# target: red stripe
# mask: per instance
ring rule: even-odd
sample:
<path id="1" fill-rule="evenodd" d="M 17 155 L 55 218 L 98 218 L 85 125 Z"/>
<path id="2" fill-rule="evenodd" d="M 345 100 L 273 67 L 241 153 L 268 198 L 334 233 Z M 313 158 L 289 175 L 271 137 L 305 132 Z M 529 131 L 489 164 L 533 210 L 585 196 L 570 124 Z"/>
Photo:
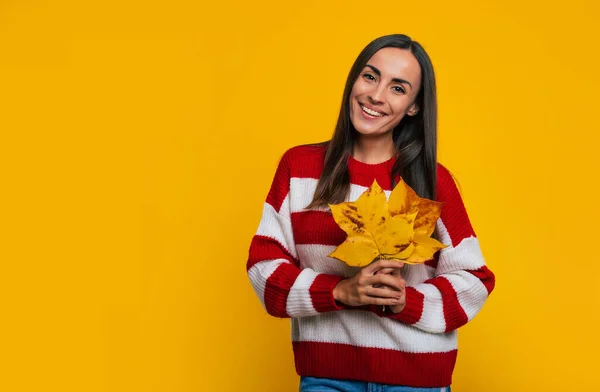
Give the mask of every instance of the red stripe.
<path id="1" fill-rule="evenodd" d="M 426 261 L 425 260 L 424 264 L 435 269 L 437 269 L 438 264 L 438 260 L 437 259 L 434 259 Z"/>
<path id="2" fill-rule="evenodd" d="M 366 187 L 371 187 L 375 178 L 383 190 L 392 190 L 392 178 L 391 176 L 395 158 L 393 158 L 385 162 L 377 164 L 370 164 L 368 165 L 358 161 L 352 157 L 349 157 L 348 162 L 348 166 L 350 179 L 350 183 Z"/>
<path id="3" fill-rule="evenodd" d="M 266 201 L 269 204 L 279 213 L 282 204 L 289 192 L 290 186 L 290 176 L 291 158 L 289 149 L 280 160 L 271 185 Z"/>
<path id="4" fill-rule="evenodd" d="M 435 253 L 433 259 L 429 260 L 424 262 L 424 264 L 435 269 L 437 269 L 438 265 L 440 252 L 439 251 Z"/>
<path id="5" fill-rule="evenodd" d="M 438 163 L 438 169 L 437 200 L 444 203 L 442 207 L 441 215 L 441 219 L 449 233 L 453 246 L 456 246 L 465 238 L 476 236 L 466 210 L 461 196 L 454 180 L 449 171 Z"/>
<path id="6" fill-rule="evenodd" d="M 246 267 L 248 272 L 256 263 L 267 260 L 284 259 L 288 260 L 295 265 L 299 265 L 299 262 L 289 253 L 285 247 L 276 240 L 270 237 L 258 235 L 255 235 L 252 239 L 249 251 L 249 255 Z"/>
<path id="7" fill-rule="evenodd" d="M 440 276 L 433 279 L 427 280 L 425 283 L 433 284 L 441 293 L 444 317 L 446 326 L 446 332 L 452 331 L 464 325 L 468 322 L 468 318 L 464 310 L 461 306 L 458 299 L 457 294 L 452 285 L 447 279 L 442 276 Z"/>
<path id="8" fill-rule="evenodd" d="M 337 304 L 333 296 L 333 290 L 339 281 L 343 279 L 343 277 L 325 274 L 320 274 L 314 280 L 309 290 L 312 303 L 316 311 L 323 313 L 324 312 L 343 309 L 343 307 Z"/>
<path id="9" fill-rule="evenodd" d="M 301 271 L 294 265 L 287 263 L 283 263 L 277 268 L 267 280 L 264 293 L 265 306 L 268 313 L 276 317 L 289 317 L 286 311 L 286 304 L 288 295 L 291 288 L 297 277 Z"/>
<path id="10" fill-rule="evenodd" d="M 468 270 L 468 272 L 479 278 L 482 282 L 488 291 L 488 296 L 494 290 L 495 286 L 495 276 L 491 270 L 489 270 L 487 266 L 483 266 L 477 270 Z"/>
<path id="11" fill-rule="evenodd" d="M 306 178 L 311 178 L 318 179 L 323 171 L 324 161 L 326 146 L 312 146 L 303 145 L 289 149 L 292 156 L 293 164 L 291 173 L 291 177 Z"/>
<path id="12" fill-rule="evenodd" d="M 329 212 L 319 211 L 304 211 L 291 213 L 291 221 L 294 232 L 295 244 L 311 244 L 332 245 L 337 246 L 345 240 L 347 235 L 337 224 Z"/>
<path id="13" fill-rule="evenodd" d="M 446 387 L 452 384 L 452 374 L 456 361 L 457 354 L 456 350 L 445 353 L 408 353 L 387 349 L 358 347 L 341 344 L 314 342 L 294 342 L 295 362 L 297 373 L 302 376 L 357 380 L 368 382 L 419 387 Z"/>

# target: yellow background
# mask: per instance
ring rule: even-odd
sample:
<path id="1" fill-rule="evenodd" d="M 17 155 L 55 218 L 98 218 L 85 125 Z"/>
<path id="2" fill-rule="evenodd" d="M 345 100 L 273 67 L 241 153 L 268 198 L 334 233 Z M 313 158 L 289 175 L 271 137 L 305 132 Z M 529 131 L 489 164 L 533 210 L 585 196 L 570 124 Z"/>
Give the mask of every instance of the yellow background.
<path id="1" fill-rule="evenodd" d="M 295 391 L 298 383 L 291 352 L 289 321 L 269 317 L 262 309 L 245 275 L 246 257 L 278 159 L 292 145 L 328 139 L 337 117 L 345 77 L 357 54 L 372 38 L 389 33 L 406 33 L 422 43 L 433 58 L 439 85 L 439 159 L 456 174 L 488 264 L 497 276 L 497 288 L 477 318 L 461 330 L 453 391 L 600 391 L 598 379 L 598 221 L 598 71 L 599 7 L 597 1 L 340 1 L 336 2 L 154 1 L 73 1 L 5 0 L 0 3 L 0 175 L 2 184 L 0 313 L 2 317 L 0 384 L 1 391 Z"/>

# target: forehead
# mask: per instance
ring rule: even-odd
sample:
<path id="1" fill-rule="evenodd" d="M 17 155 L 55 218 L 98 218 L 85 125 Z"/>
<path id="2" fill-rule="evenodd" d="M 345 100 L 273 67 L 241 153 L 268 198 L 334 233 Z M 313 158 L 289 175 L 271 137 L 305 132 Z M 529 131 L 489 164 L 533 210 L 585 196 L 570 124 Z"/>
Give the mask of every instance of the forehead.
<path id="1" fill-rule="evenodd" d="M 409 49 L 394 48 L 389 47 L 378 50 L 366 63 L 374 66 L 380 70 L 383 78 L 400 78 L 408 80 L 412 84 L 418 83 L 421 78 L 421 70 L 418 61 Z"/>

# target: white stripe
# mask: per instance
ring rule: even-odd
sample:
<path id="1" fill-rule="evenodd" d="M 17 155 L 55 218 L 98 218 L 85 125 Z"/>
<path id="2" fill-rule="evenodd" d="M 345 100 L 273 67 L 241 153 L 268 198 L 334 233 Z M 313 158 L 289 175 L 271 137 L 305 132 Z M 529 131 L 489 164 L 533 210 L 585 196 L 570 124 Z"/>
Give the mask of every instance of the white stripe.
<path id="1" fill-rule="evenodd" d="M 350 266 L 334 258 L 327 257 L 329 254 L 334 251 L 336 247 L 334 246 L 315 244 L 300 244 L 296 246 L 301 268 L 309 268 L 317 272 L 333 275 L 341 276 L 347 278 L 354 276 L 359 270 L 359 268 Z"/>
<path id="2" fill-rule="evenodd" d="M 351 184 L 348 199 L 350 201 L 355 201 L 369 188 L 355 184 Z M 388 190 L 384 190 L 384 194 L 386 195 L 386 200 L 390 198 L 389 197 L 391 193 L 392 192 Z"/>
<path id="3" fill-rule="evenodd" d="M 449 247 L 441 250 L 439 259 L 437 275 L 438 275 L 461 270 L 475 270 L 480 268 L 486 264 L 480 248 L 478 239 L 475 237 L 469 237 L 464 239 L 455 247 Z"/>
<path id="4" fill-rule="evenodd" d="M 423 310 L 420 320 L 415 325 L 427 332 L 438 333 L 445 331 L 446 327 L 446 324 L 443 312 L 443 305 L 441 293 L 437 287 L 431 284 L 421 284 L 415 287 L 413 287 L 424 295 Z"/>
<path id="5" fill-rule="evenodd" d="M 435 275 L 435 268 L 429 266 L 424 264 L 411 265 L 405 264 L 401 271 L 407 286 L 415 286 L 422 283 L 427 280 L 433 278 Z"/>
<path id="6" fill-rule="evenodd" d="M 449 234 L 447 229 L 445 225 L 441 219 L 438 219 L 436 223 L 437 229 L 439 236 L 439 241 L 446 245 L 450 248 L 452 247 L 452 242 Z"/>
<path id="7" fill-rule="evenodd" d="M 483 307 L 484 303 L 488 296 L 487 289 L 480 279 L 468 272 L 464 271 L 458 271 L 451 274 L 443 275 L 452 285 L 457 294 L 458 300 L 465 313 L 470 321 L 479 311 Z"/>
<path id="8" fill-rule="evenodd" d="M 305 210 L 312 200 L 318 181 L 317 179 L 307 178 L 298 178 L 294 177 L 290 179 L 290 213 L 300 212 Z"/>
<path id="9" fill-rule="evenodd" d="M 284 218 L 289 220 L 290 218 L 290 193 L 288 192 L 281 205 L 279 211 L 279 215 Z"/>
<path id="10" fill-rule="evenodd" d="M 319 274 L 309 269 L 304 269 L 297 277 L 288 295 L 286 306 L 286 312 L 291 317 L 299 317 L 310 316 L 318 314 L 312 303 L 309 289 L 318 275 Z"/>
<path id="11" fill-rule="evenodd" d="M 248 272 L 249 279 L 253 287 L 264 308 L 265 306 L 265 302 L 264 298 L 265 288 L 267 280 L 279 266 L 284 263 L 291 263 L 285 259 L 277 259 L 275 260 L 269 260 L 260 262 L 252 266 Z"/>
<path id="12" fill-rule="evenodd" d="M 269 237 L 276 240 L 295 258 L 297 258 L 297 253 L 294 244 L 293 230 L 290 221 L 282 215 L 278 214 L 276 210 L 269 203 L 264 203 L 263 214 L 256 234 Z"/>
<path id="13" fill-rule="evenodd" d="M 343 311 L 330 312 L 311 317 L 305 317 L 294 319 L 292 336 L 297 341 L 326 342 L 352 345 L 362 347 L 382 348 L 412 353 L 447 352 L 457 349 L 457 331 L 444 334 L 434 334 L 426 333 L 414 327 L 395 320 L 380 317 L 371 312 L 354 310 L 341 310 Z"/>

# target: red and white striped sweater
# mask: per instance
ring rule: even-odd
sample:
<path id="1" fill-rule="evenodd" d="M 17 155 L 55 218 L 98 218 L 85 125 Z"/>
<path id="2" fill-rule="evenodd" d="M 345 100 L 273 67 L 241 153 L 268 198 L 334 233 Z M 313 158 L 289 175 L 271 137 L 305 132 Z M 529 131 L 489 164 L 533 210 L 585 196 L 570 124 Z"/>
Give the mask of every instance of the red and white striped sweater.
<path id="1" fill-rule="evenodd" d="M 332 292 L 339 280 L 355 275 L 358 270 L 328 256 L 347 236 L 336 224 L 328 209 L 307 210 L 323 168 L 325 147 L 299 146 L 287 151 L 281 159 L 265 203 L 262 218 L 250 245 L 247 272 L 252 285 L 268 313 L 276 317 L 291 318 L 293 347 L 297 373 L 302 376 L 334 378 L 419 387 L 442 387 L 450 385 L 457 354 L 457 329 L 473 318 L 482 307 L 495 285 L 495 276 L 486 266 L 476 237 L 453 179 L 446 169 L 438 164 L 437 200 L 444 203 L 437 225 L 442 243 L 450 245 L 438 253 L 435 259 L 420 265 L 404 265 L 403 274 L 407 286 L 405 309 L 398 314 L 384 313 L 380 306 L 349 307 L 335 301 Z M 355 201 L 376 179 L 388 197 L 391 191 L 391 171 L 394 159 L 375 165 L 360 162 L 351 157 L 348 162 L 351 187 L 348 201 Z"/>

